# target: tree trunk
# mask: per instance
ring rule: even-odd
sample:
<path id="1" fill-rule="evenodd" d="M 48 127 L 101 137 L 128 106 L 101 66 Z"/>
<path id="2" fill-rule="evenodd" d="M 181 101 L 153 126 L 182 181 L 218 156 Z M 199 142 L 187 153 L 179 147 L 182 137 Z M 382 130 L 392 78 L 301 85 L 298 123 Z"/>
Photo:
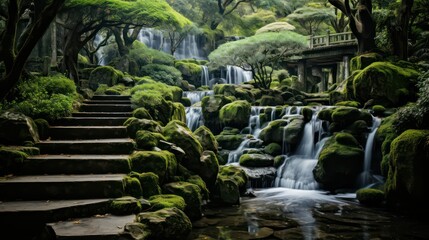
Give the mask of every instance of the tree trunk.
<path id="1" fill-rule="evenodd" d="M 118 47 L 118 51 L 121 57 L 126 55 L 128 52 L 128 50 L 126 46 L 122 37 L 122 35 L 120 29 L 116 28 L 117 27 L 112 27 L 112 31 L 115 37 L 116 42 Z"/>
<path id="2" fill-rule="evenodd" d="M 400 8 L 398 9 L 398 13 L 397 18 L 390 27 L 390 36 L 392 43 L 392 53 L 397 56 L 404 60 L 408 59 L 408 43 L 409 23 L 411 15 L 412 5 L 413 7 L 414 0 L 402 0 Z"/>
<path id="3" fill-rule="evenodd" d="M 51 66 L 57 66 L 57 26 L 55 22 L 56 21 L 54 21 L 51 26 Z"/>

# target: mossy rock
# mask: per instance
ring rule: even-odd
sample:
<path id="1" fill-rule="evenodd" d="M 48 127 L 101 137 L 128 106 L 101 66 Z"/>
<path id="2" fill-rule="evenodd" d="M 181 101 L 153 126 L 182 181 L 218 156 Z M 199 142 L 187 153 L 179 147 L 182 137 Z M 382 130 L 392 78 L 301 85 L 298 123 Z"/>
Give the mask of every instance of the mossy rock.
<path id="1" fill-rule="evenodd" d="M 356 197 L 361 204 L 369 206 L 381 206 L 385 199 L 385 195 L 384 192 L 378 189 L 365 188 L 363 189 L 359 189 L 356 193 Z"/>
<path id="2" fill-rule="evenodd" d="M 203 179 L 209 189 L 211 190 L 214 188 L 217 177 L 219 170 L 219 164 L 217 156 L 213 151 L 208 151 L 203 152 L 200 159 L 200 165 L 196 171 L 193 172 L 197 173 Z"/>
<path id="3" fill-rule="evenodd" d="M 182 97 L 180 101 L 185 107 L 189 107 L 193 104 L 192 103 L 190 99 L 186 97 Z"/>
<path id="4" fill-rule="evenodd" d="M 134 108 L 138 108 L 143 107 L 148 111 L 154 120 L 158 121 L 164 125 L 170 121 L 173 114 L 173 109 L 174 107 L 171 101 L 165 99 L 165 96 L 161 92 L 154 90 L 147 90 L 143 91 L 138 91 L 132 95 L 131 100 Z"/>
<path id="5" fill-rule="evenodd" d="M 217 84 L 213 86 L 213 90 L 215 95 L 220 95 L 231 96 L 235 96 L 237 86 L 233 84 Z"/>
<path id="6" fill-rule="evenodd" d="M 286 156 L 284 155 L 278 155 L 280 156 L 276 156 L 274 159 L 274 166 L 275 168 L 279 168 L 284 163 L 286 159 Z"/>
<path id="7" fill-rule="evenodd" d="M 124 75 L 121 71 L 117 70 L 110 66 L 101 66 L 96 68 L 91 72 L 89 80 L 89 85 L 91 89 L 95 91 L 98 87 L 100 84 L 104 84 L 110 87 L 116 85 L 124 76 Z"/>
<path id="8" fill-rule="evenodd" d="M 186 112 L 185 108 L 182 103 L 177 102 L 173 102 L 171 103 L 172 107 L 172 114 L 170 119 L 168 120 L 170 121 L 177 120 L 186 123 Z"/>
<path id="9" fill-rule="evenodd" d="M 49 138 L 49 126 L 50 126 L 48 121 L 44 119 L 40 118 L 39 119 L 35 119 L 34 122 L 37 127 L 38 132 L 40 140 L 45 140 Z"/>
<path id="10" fill-rule="evenodd" d="M 396 114 L 395 114 L 383 119 L 376 133 L 376 140 L 379 146 L 380 144 L 381 146 L 382 158 L 380 165 L 381 172 L 383 176 L 387 177 L 389 169 L 390 154 L 391 144 L 394 139 L 400 135 L 396 133 L 393 123 L 394 124 L 396 118 Z"/>
<path id="11" fill-rule="evenodd" d="M 137 130 L 135 141 L 138 149 L 145 150 L 150 150 L 154 147 L 156 147 L 161 140 L 166 141 L 166 139 L 162 134 L 154 132 L 152 132 L 144 130 L 139 130 L 138 132 Z"/>
<path id="12" fill-rule="evenodd" d="M 124 186 L 124 190 L 126 194 L 132 196 L 136 198 L 140 198 L 142 195 L 142 189 L 140 183 L 140 182 L 137 178 L 128 176 L 127 176 L 123 178 Z"/>
<path id="13" fill-rule="evenodd" d="M 349 126 L 358 120 L 362 120 L 365 121 L 370 127 L 372 124 L 372 115 L 369 113 L 365 111 L 360 111 L 359 109 L 352 107 L 339 107 L 335 109 L 334 109 L 331 116 L 333 123 L 337 124 L 338 128 L 337 131 L 341 130 Z"/>
<path id="14" fill-rule="evenodd" d="M 410 101 L 416 100 L 416 88 L 415 86 L 416 80 L 419 75 L 418 71 L 413 69 L 400 67 L 389 62 L 374 62 L 356 75 L 353 79 L 352 85 L 353 87 L 353 98 L 360 102 L 366 102 L 373 99 L 373 104 L 377 105 L 378 104 L 388 107 L 394 107 L 401 106 Z"/>
<path id="15" fill-rule="evenodd" d="M 220 147 L 223 149 L 229 150 L 233 150 L 237 149 L 245 138 L 245 135 L 241 134 L 233 135 L 225 135 L 221 134 L 223 135 L 218 135 L 215 137 L 217 142 L 218 142 Z"/>
<path id="16" fill-rule="evenodd" d="M 357 177 L 363 170 L 364 152 L 363 150 L 351 134 L 345 133 L 337 133 L 334 137 L 330 138 L 325 144 L 321 152 L 316 167 L 312 170 L 316 181 L 322 184 L 325 189 L 333 190 L 341 188 L 351 188 L 355 185 Z"/>
<path id="17" fill-rule="evenodd" d="M 201 145 L 203 148 L 203 150 L 209 150 L 214 152 L 217 153 L 219 145 L 215 137 L 211 131 L 205 126 L 201 126 L 193 132 L 196 138 L 201 144 Z"/>
<path id="18" fill-rule="evenodd" d="M 284 135 L 283 132 L 283 128 L 289 124 L 289 121 L 284 119 L 281 119 L 272 121 L 265 128 L 264 127 L 260 133 L 259 138 L 262 140 L 267 144 L 275 142 L 275 143 L 282 144 Z"/>
<path id="19" fill-rule="evenodd" d="M 288 143 L 291 144 L 297 144 L 301 138 L 302 132 L 305 126 L 305 123 L 303 119 L 299 118 L 295 118 L 287 125 L 286 125 L 281 133 L 283 134 L 284 138 L 283 140 Z"/>
<path id="20" fill-rule="evenodd" d="M 308 107 L 305 107 L 301 109 L 301 113 L 300 114 L 304 116 L 304 120 L 306 124 L 308 122 L 312 119 L 313 114 L 313 110 L 312 109 Z"/>
<path id="21" fill-rule="evenodd" d="M 331 116 L 334 110 L 334 108 L 326 108 L 319 111 L 318 116 L 319 119 L 322 120 L 330 122 L 332 121 L 332 117 Z"/>
<path id="22" fill-rule="evenodd" d="M 138 119 L 146 119 L 153 120 L 152 116 L 150 114 L 147 109 L 146 109 L 142 107 L 140 108 L 136 108 L 138 109 L 133 110 L 133 117 L 137 118 Z"/>
<path id="23" fill-rule="evenodd" d="M 244 154 L 240 156 L 239 162 L 241 166 L 250 167 L 272 167 L 274 164 L 274 159 L 271 155 L 265 154 Z"/>
<path id="24" fill-rule="evenodd" d="M 388 203 L 392 205 L 398 205 L 402 208 L 406 209 L 410 209 L 419 213 L 428 213 L 427 208 L 423 210 L 421 206 L 425 206 L 429 192 L 429 188 L 427 186 L 426 172 L 429 167 L 429 130 L 406 130 L 394 140 L 391 144 L 389 167 L 389 171 L 386 181 L 386 187 L 385 189 Z"/>
<path id="25" fill-rule="evenodd" d="M 384 106 L 380 105 L 375 105 L 372 107 L 372 111 L 375 116 L 383 117 L 386 110 L 386 108 Z"/>
<path id="26" fill-rule="evenodd" d="M 177 167 L 177 163 L 176 158 L 174 154 L 168 151 L 138 151 L 130 156 L 130 161 L 132 166 L 132 170 L 139 173 L 148 172 L 152 172 L 156 174 L 159 178 L 160 183 L 164 182 L 176 175 Z"/>
<path id="27" fill-rule="evenodd" d="M 140 212 L 141 212 L 142 208 L 141 204 L 139 200 L 133 197 L 121 197 L 123 198 L 118 198 L 111 201 L 109 208 L 110 213 L 114 215 L 125 215 L 136 214 Z"/>
<path id="28" fill-rule="evenodd" d="M 145 119 L 140 119 L 133 117 L 131 117 L 125 121 L 123 125 L 126 126 L 128 135 L 132 138 L 136 138 L 136 133 L 141 130 L 144 130 L 156 133 L 162 133 L 162 129 L 161 125 L 157 122 L 153 120 Z"/>
<path id="29" fill-rule="evenodd" d="M 221 132 L 222 127 L 221 123 L 219 119 L 219 116 L 221 108 L 227 104 L 232 102 L 233 101 L 229 98 L 222 95 L 215 95 L 213 96 L 206 96 L 202 99 L 201 103 L 204 121 L 204 125 L 208 127 L 215 135 Z"/>
<path id="30" fill-rule="evenodd" d="M 9 148 L 5 147 L 1 147 L 0 150 L 0 176 L 6 175 L 9 174 L 16 174 L 20 172 L 22 168 L 23 164 L 23 162 L 27 159 L 28 155 L 24 152 Z"/>
<path id="31" fill-rule="evenodd" d="M 168 123 L 163 129 L 163 134 L 168 141 L 174 143 L 184 151 L 185 155 L 181 163 L 186 167 L 191 170 L 197 170 L 200 162 L 200 158 L 203 151 L 203 149 L 200 143 L 195 136 L 191 130 L 187 127 L 185 123 L 176 120 Z"/>
<path id="32" fill-rule="evenodd" d="M 184 79 L 185 79 L 193 85 L 198 86 L 202 85 L 201 84 L 201 76 L 202 68 L 199 64 L 182 61 L 178 60 L 180 61 L 175 61 L 175 67 L 181 72 Z"/>
<path id="33" fill-rule="evenodd" d="M 365 53 L 367 54 L 362 54 L 355 57 L 350 60 L 350 71 L 353 72 L 357 70 L 362 70 L 371 64 L 375 62 L 381 61 L 383 57 L 380 54 L 376 53 Z"/>
<path id="34" fill-rule="evenodd" d="M 343 106 L 350 107 L 359 108 L 361 107 L 361 103 L 360 103 L 356 101 L 343 101 L 335 103 L 335 106 Z"/>
<path id="35" fill-rule="evenodd" d="M 249 120 L 251 112 L 251 106 L 249 102 L 243 100 L 239 100 L 225 105 L 220 110 L 219 118 L 223 126 L 226 126 L 241 129 L 249 125 Z"/>
<path id="36" fill-rule="evenodd" d="M 186 206 L 185 200 L 180 196 L 172 194 L 160 194 L 158 195 L 150 196 L 149 201 L 151 205 L 151 211 L 155 211 L 166 208 L 172 208 L 174 207 L 184 211 Z"/>
<path id="37" fill-rule="evenodd" d="M 187 182 L 174 182 L 166 184 L 162 187 L 163 193 L 168 194 L 174 194 L 183 197 L 186 203 L 185 212 L 188 217 L 192 220 L 200 219 L 202 216 L 202 198 L 201 191 L 200 187 L 194 184 Z"/>
<path id="38" fill-rule="evenodd" d="M 192 224 L 190 220 L 183 211 L 177 208 L 166 208 L 153 212 L 146 212 L 138 214 L 136 218 L 136 221 L 143 224 L 147 226 L 147 230 L 151 232 L 149 239 L 159 240 L 163 239 L 176 240 L 182 240 L 187 238 L 190 233 L 192 229 Z"/>
<path id="39" fill-rule="evenodd" d="M 204 200 L 209 200 L 210 194 L 210 193 L 209 189 L 208 189 L 205 181 L 198 175 L 192 175 L 186 179 L 186 183 L 187 182 L 197 185 L 200 189 L 203 201 Z"/>
<path id="40" fill-rule="evenodd" d="M 220 170 L 216 184 L 216 187 L 214 195 L 214 199 L 220 203 L 228 205 L 235 205 L 240 203 L 240 197 L 245 191 L 248 178 L 245 172 L 240 168 L 236 166 L 230 165 L 225 166 L 221 166 Z"/>
<path id="41" fill-rule="evenodd" d="M 282 146 L 280 144 L 276 143 L 272 143 L 268 144 L 268 145 L 264 147 L 264 152 L 272 156 L 276 156 L 282 154 Z"/>
<path id="42" fill-rule="evenodd" d="M 154 195 L 158 195 L 161 194 L 161 189 L 159 183 L 159 176 L 152 172 L 146 172 L 142 173 L 132 172 L 129 176 L 137 178 L 140 182 L 140 183 L 142 190 L 142 196 L 147 199 L 148 198 Z"/>
<path id="43" fill-rule="evenodd" d="M 37 130 L 37 126 L 31 118 L 24 115 L 25 114 L 10 112 L 4 112 L 0 114 L 0 144 L 13 145 L 21 145 L 27 141 L 30 141 L 34 143 L 39 142 L 39 135 Z"/>

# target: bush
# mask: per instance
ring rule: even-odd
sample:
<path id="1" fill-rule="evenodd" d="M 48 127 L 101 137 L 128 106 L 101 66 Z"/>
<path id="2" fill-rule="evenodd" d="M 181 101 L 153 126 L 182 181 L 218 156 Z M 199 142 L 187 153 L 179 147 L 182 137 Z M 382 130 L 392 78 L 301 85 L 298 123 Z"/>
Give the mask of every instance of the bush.
<path id="1" fill-rule="evenodd" d="M 136 61 L 139 66 L 143 66 L 149 64 L 159 64 L 172 66 L 174 63 L 174 57 L 164 52 L 149 48 L 145 44 L 135 40 L 129 52 L 129 56 Z"/>
<path id="2" fill-rule="evenodd" d="M 182 73 L 178 70 L 175 68 L 171 66 L 162 65 L 158 64 L 149 64 L 147 65 L 142 67 L 140 73 L 143 76 L 149 76 L 153 79 L 157 81 L 159 81 L 169 85 L 176 86 L 180 86 L 180 82 L 182 79 Z"/>

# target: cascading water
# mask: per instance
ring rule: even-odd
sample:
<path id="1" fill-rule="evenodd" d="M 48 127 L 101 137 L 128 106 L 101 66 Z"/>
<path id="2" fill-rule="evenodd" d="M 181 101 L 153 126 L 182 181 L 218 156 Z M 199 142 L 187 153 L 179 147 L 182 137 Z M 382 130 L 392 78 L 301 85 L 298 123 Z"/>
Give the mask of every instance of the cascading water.
<path id="1" fill-rule="evenodd" d="M 251 71 L 246 71 L 243 69 L 241 67 L 228 65 L 227 68 L 226 76 L 226 80 L 228 84 L 240 84 L 252 80 L 253 76 Z"/>
<path id="2" fill-rule="evenodd" d="M 193 131 L 194 131 L 199 127 L 205 124 L 202 116 L 202 108 L 200 107 L 188 107 L 184 110 L 186 110 L 186 123 L 189 129 Z"/>
<path id="3" fill-rule="evenodd" d="M 204 43 L 202 37 L 194 35 L 187 35 L 183 40 L 177 48 L 174 54 L 176 59 L 191 59 L 189 58 L 198 59 L 207 59 L 206 54 L 202 51 Z M 145 45 L 151 48 L 169 53 L 171 49 L 170 41 L 164 35 L 162 31 L 156 29 L 150 28 L 142 28 L 137 39 L 141 42 L 145 43 Z"/>
<path id="4" fill-rule="evenodd" d="M 98 65 L 105 66 L 106 64 L 105 58 L 106 54 L 104 48 L 105 47 L 100 47 L 95 53 L 98 60 Z M 99 46 L 104 39 L 103 35 L 97 34 L 96 35 L 94 38 L 94 46 L 97 47 Z"/>
<path id="5" fill-rule="evenodd" d="M 214 92 L 212 91 L 184 91 L 183 93 L 183 97 L 189 98 L 191 102 L 191 106 L 192 105 L 201 101 L 203 97 L 208 96 L 210 96 L 214 94 Z"/>
<path id="6" fill-rule="evenodd" d="M 360 186 L 362 187 L 366 187 L 371 184 L 375 182 L 376 182 L 374 177 L 371 172 L 371 167 L 373 152 L 374 141 L 377 130 L 380 125 L 381 121 L 381 119 L 376 117 L 373 117 L 373 124 L 371 128 L 371 132 L 368 135 L 365 148 L 364 162 L 364 166 L 363 171 L 360 177 Z"/>
<path id="7" fill-rule="evenodd" d="M 202 67 L 201 76 L 201 86 L 208 86 L 209 84 L 210 77 L 209 76 L 209 71 L 208 67 L 203 65 L 204 66 L 200 66 Z"/>

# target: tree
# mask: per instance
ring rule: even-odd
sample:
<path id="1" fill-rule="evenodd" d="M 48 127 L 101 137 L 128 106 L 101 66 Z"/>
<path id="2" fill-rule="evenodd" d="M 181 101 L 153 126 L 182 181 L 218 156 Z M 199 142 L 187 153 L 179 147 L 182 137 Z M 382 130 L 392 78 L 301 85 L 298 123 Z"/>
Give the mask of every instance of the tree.
<path id="1" fill-rule="evenodd" d="M 362 53 L 374 50 L 376 46 L 375 43 L 376 28 L 376 24 L 373 18 L 372 13 L 372 0 L 359 0 L 356 5 L 352 9 L 350 0 L 328 0 L 331 4 L 343 12 L 349 19 L 349 25 L 351 30 L 355 35 L 358 42 L 358 52 Z"/>
<path id="2" fill-rule="evenodd" d="M 193 34 L 194 35 L 200 33 L 198 28 L 194 25 L 188 25 L 184 27 L 179 28 L 173 25 L 166 25 L 164 27 L 167 38 L 170 43 L 170 54 L 174 56 L 175 53 L 177 49 L 183 41 L 189 34 Z"/>
<path id="3" fill-rule="evenodd" d="M 306 6 L 297 9 L 291 14 L 287 16 L 287 19 L 297 22 L 308 35 L 312 35 L 318 32 L 320 24 L 326 21 L 330 21 L 335 19 L 334 13 L 332 9 L 321 7 L 315 8 L 317 7 L 310 7 Z"/>
<path id="4" fill-rule="evenodd" d="M 391 21 L 388 29 L 392 43 L 392 53 L 397 56 L 404 60 L 408 59 L 408 39 L 410 28 L 411 11 L 415 0 L 402 0 L 399 6 L 396 11 L 396 18 Z"/>
<path id="5" fill-rule="evenodd" d="M 59 10 L 64 5 L 64 0 L 48 1 L 23 1 L 13 0 L 11 1 L 2 1 L 0 4 L 0 20 L 2 28 L 0 30 L 0 63 L 4 65 L 5 71 L 0 78 L 0 99 L 4 99 L 13 87 L 15 87 L 20 78 L 27 60 L 36 44 L 46 31 Z M 18 31 L 18 23 L 27 21 L 27 25 L 20 35 Z"/>
<path id="6" fill-rule="evenodd" d="M 123 55 L 127 53 L 127 46 L 130 46 L 137 36 L 140 26 L 154 26 L 164 24 L 169 24 L 182 26 L 191 22 L 173 9 L 163 0 L 153 0 L 149 1 L 143 0 L 136 0 L 132 1 L 122 0 L 69 0 L 66 5 L 61 17 L 61 22 L 65 30 L 64 57 L 62 67 L 76 83 L 79 79 L 77 69 L 77 64 L 78 54 L 88 41 L 92 40 L 101 29 L 106 28 L 110 28 L 115 36 L 119 51 Z"/>
<path id="7" fill-rule="evenodd" d="M 209 55 L 209 60 L 214 64 L 218 66 L 235 65 L 251 71 L 258 87 L 262 88 L 269 89 L 272 81 L 272 74 L 274 69 L 278 68 L 283 57 L 292 50 L 299 48 L 304 48 L 306 44 L 306 37 L 296 33 L 288 31 L 274 33 L 274 32 L 263 33 L 240 40 L 223 44 Z"/>

